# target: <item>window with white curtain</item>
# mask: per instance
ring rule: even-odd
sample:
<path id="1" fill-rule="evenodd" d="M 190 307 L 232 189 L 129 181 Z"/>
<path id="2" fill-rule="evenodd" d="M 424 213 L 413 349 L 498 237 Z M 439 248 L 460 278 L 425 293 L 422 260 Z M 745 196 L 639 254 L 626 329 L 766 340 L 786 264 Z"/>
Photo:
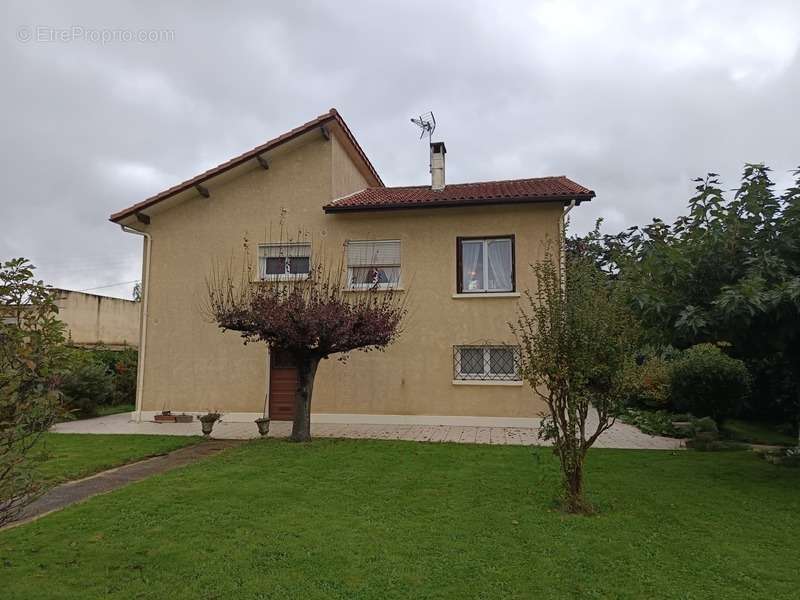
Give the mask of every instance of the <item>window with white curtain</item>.
<path id="1" fill-rule="evenodd" d="M 514 254 L 514 236 L 509 236 L 488 238 L 458 238 L 457 248 L 458 252 L 458 293 L 477 293 L 510 292 L 515 291 Z"/>
<path id="2" fill-rule="evenodd" d="M 454 346 L 454 380 L 521 381 L 519 365 L 520 361 L 520 350 L 519 346 L 503 345 L 496 346 L 486 345 L 479 346 Z"/>
<path id="3" fill-rule="evenodd" d="M 372 240 L 368 241 L 347 241 L 347 256 L 348 284 L 350 288 L 357 289 L 381 288 L 398 287 L 400 279 L 400 240 Z"/>
<path id="4" fill-rule="evenodd" d="M 279 280 L 302 279 L 307 278 L 311 268 L 311 243 L 284 243 L 282 244 L 265 244 L 259 246 L 260 277 L 264 280 Z"/>

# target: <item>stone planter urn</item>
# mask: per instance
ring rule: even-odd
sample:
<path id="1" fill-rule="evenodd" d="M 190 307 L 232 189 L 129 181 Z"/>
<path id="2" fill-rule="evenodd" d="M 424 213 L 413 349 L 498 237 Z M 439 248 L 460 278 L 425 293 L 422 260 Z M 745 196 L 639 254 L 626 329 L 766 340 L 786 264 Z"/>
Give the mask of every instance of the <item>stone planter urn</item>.
<path id="1" fill-rule="evenodd" d="M 221 416 L 219 413 L 212 413 L 210 412 L 206 414 L 199 417 L 201 424 L 202 432 L 204 436 L 209 436 L 213 429 L 215 423 L 220 420 Z"/>
<path id="2" fill-rule="evenodd" d="M 255 422 L 258 428 L 259 433 L 262 437 L 266 437 L 269 431 L 270 419 L 266 417 L 262 417 L 255 420 Z"/>

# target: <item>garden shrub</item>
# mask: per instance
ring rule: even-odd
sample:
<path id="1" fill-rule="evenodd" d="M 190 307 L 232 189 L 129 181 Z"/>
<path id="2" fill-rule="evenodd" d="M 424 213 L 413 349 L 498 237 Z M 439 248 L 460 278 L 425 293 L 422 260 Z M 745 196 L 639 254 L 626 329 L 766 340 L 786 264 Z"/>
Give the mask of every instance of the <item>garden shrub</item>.
<path id="1" fill-rule="evenodd" d="M 636 427 L 641 431 L 649 435 L 655 435 L 669 437 L 684 437 L 683 433 L 676 428 L 673 424 L 674 416 L 665 411 L 657 411 L 643 410 L 628 408 L 619 418 L 624 422 L 630 424 Z"/>
<path id="2" fill-rule="evenodd" d="M 114 380 L 114 392 L 112 402 L 114 404 L 134 404 L 136 395 L 138 352 L 133 349 L 126 349 L 126 350 L 115 352 L 115 359 L 111 365 L 111 369 Z"/>
<path id="3" fill-rule="evenodd" d="M 113 379 L 114 390 L 109 403 L 114 405 L 135 403 L 138 353 L 135 348 L 126 348 L 122 350 L 114 350 L 107 348 L 93 348 L 80 351 L 91 354 L 97 361 L 103 363 Z"/>
<path id="4" fill-rule="evenodd" d="M 725 355 L 720 348 L 711 344 L 699 344 L 685 351 L 670 366 L 670 395 L 673 408 L 678 411 L 691 413 L 700 416 L 709 416 L 718 422 L 737 413 L 750 394 L 750 376 L 743 362 Z"/>
<path id="5" fill-rule="evenodd" d="M 96 412 L 98 406 L 111 403 L 114 393 L 114 379 L 106 364 L 90 351 L 72 348 L 63 348 L 60 360 L 60 367 L 58 373 L 58 388 L 61 393 L 64 404 L 67 409 L 78 413 L 82 416 L 93 416 Z"/>
<path id="6" fill-rule="evenodd" d="M 704 418 L 696 419 L 692 420 L 693 427 L 696 432 L 711 433 L 718 435 L 719 431 L 717 424 L 712 418 L 708 417 L 702 417 Z"/>
<path id="7" fill-rule="evenodd" d="M 630 406 L 660 410 L 668 408 L 670 404 L 670 379 L 669 362 L 660 356 L 645 357 L 642 364 L 631 364 L 627 366 L 625 376 L 625 386 L 626 404 Z"/>

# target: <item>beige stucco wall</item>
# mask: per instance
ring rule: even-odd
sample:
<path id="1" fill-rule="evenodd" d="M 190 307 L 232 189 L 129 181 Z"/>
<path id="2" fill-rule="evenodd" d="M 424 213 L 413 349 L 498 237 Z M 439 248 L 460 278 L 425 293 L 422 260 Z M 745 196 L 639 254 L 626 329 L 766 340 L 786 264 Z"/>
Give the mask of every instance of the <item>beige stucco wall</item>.
<path id="1" fill-rule="evenodd" d="M 66 326 L 65 334 L 71 343 L 79 345 L 138 346 L 139 338 L 140 304 L 134 301 L 67 290 L 58 290 L 57 303 L 59 310 L 58 317 Z"/>
<path id="2" fill-rule="evenodd" d="M 409 315 L 401 340 L 384 352 L 354 353 L 345 364 L 335 360 L 323 361 L 316 380 L 312 410 L 316 413 L 347 413 L 535 417 L 543 408 L 526 385 L 453 385 L 453 345 L 514 342 L 507 323 L 514 318 L 518 298 L 496 297 L 452 298 L 456 291 L 456 236 L 516 235 L 517 290 L 534 285 L 527 265 L 543 254 L 543 239 L 557 237 L 562 208 L 559 204 L 438 209 L 326 215 L 321 207 L 331 199 L 363 188 L 367 184 L 337 141 L 310 135 L 303 145 L 271 154 L 269 171 L 256 167 L 224 183 L 209 182 L 210 199 L 198 196 L 152 216 L 151 224 L 144 229 L 153 236 L 142 410 L 257 412 L 262 409 L 267 385 L 267 352 L 261 344 L 243 346 L 237 333 L 224 333 L 203 318 L 201 309 L 206 277 L 214 258 L 241 259 L 241 239 L 246 234 L 253 248 L 252 265 L 255 270 L 257 243 L 275 240 L 281 227 L 288 232 L 305 231 L 314 238 L 315 249 L 323 247 L 327 258 L 337 257 L 347 239 L 401 239 L 402 260 L 401 286 L 406 290 Z"/>

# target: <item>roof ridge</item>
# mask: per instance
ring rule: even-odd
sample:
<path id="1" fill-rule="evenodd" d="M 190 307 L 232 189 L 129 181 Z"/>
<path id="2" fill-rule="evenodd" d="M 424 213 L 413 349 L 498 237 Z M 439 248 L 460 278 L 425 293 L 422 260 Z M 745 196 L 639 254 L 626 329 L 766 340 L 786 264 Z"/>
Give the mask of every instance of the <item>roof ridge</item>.
<path id="1" fill-rule="evenodd" d="M 564 175 L 546 176 L 525 178 L 475 181 L 452 183 L 447 183 L 444 187 L 481 185 L 519 182 L 538 181 L 560 179 L 571 181 Z M 392 190 L 409 189 L 430 189 L 431 185 L 421 185 L 397 186 L 370 186 L 364 189 L 388 189 Z"/>
<path id="2" fill-rule="evenodd" d="M 385 189 L 387 188 L 366 187 L 342 196 L 340 196 L 330 201 L 328 204 L 334 204 L 339 201 L 344 200 L 350 197 L 363 192 L 370 189 Z"/>

